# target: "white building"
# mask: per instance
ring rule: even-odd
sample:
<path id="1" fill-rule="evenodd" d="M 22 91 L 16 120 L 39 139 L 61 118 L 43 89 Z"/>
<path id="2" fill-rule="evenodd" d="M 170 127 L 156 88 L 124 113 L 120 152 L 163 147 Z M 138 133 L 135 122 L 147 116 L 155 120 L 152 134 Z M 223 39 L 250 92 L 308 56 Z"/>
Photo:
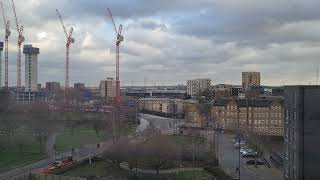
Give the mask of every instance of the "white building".
<path id="1" fill-rule="evenodd" d="M 33 47 L 31 46 L 33 45 L 24 45 L 23 52 L 25 55 L 25 91 L 28 92 L 33 92 L 38 91 L 38 60 L 39 48 Z"/>
<path id="2" fill-rule="evenodd" d="M 116 81 L 112 78 L 107 78 L 106 80 L 102 80 L 100 83 L 99 90 L 100 88 L 100 96 L 103 97 L 113 98 L 116 97 Z"/>
<path id="3" fill-rule="evenodd" d="M 183 114 L 184 112 L 184 100 L 179 99 L 163 98 L 140 98 L 139 101 L 139 107 L 138 105 L 139 110 L 144 110 L 156 112 L 165 113 L 170 113 Z"/>
<path id="4" fill-rule="evenodd" d="M 187 94 L 193 96 L 195 96 L 206 90 L 210 89 L 211 84 L 211 80 L 209 79 L 194 79 L 192 80 L 188 80 L 187 83 Z"/>

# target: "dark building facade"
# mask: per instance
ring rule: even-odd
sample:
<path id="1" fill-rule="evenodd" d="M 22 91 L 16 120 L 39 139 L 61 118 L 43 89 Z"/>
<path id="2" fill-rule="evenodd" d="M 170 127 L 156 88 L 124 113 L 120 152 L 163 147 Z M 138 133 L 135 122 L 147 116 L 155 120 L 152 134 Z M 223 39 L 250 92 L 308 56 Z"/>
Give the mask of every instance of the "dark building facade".
<path id="1" fill-rule="evenodd" d="M 58 82 L 46 82 L 46 91 L 52 93 L 52 92 L 56 92 L 60 90 L 60 83 Z"/>
<path id="2" fill-rule="evenodd" d="M 320 146 L 319 142 L 320 136 L 320 86 L 285 86 L 285 125 L 284 142 L 285 146 L 284 167 L 284 180 L 315 180 L 320 179 L 319 163 L 320 161 Z"/>
<path id="3" fill-rule="evenodd" d="M 284 94 L 284 88 L 273 88 L 272 91 L 272 96 L 283 96 Z"/>
<path id="4" fill-rule="evenodd" d="M 74 83 L 74 89 L 80 91 L 81 91 L 85 89 L 85 84 L 83 83 Z"/>
<path id="5" fill-rule="evenodd" d="M 231 96 L 236 97 L 240 96 L 239 95 L 242 91 L 242 87 L 232 87 L 231 92 Z"/>

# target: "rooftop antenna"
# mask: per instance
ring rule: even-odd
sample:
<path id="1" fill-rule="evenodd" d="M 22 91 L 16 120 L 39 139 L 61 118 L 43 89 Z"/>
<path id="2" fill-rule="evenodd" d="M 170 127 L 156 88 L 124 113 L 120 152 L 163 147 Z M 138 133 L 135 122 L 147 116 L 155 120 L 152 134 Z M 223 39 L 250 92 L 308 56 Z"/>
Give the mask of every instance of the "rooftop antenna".
<path id="1" fill-rule="evenodd" d="M 317 66 L 317 74 L 316 85 L 318 85 L 319 74 L 319 70 L 318 67 L 320 66 Z"/>

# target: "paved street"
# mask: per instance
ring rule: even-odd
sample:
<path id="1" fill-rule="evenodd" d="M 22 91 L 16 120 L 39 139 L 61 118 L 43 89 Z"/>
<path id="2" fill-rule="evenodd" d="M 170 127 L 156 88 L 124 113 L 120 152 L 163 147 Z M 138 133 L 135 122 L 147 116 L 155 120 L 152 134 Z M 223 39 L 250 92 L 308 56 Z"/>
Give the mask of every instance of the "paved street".
<path id="1" fill-rule="evenodd" d="M 184 124 L 184 120 L 182 119 L 178 119 L 166 118 L 152 115 L 146 114 L 140 114 L 140 120 L 141 124 L 140 125 L 137 129 L 137 131 L 142 131 L 151 126 L 153 128 L 161 130 L 162 133 L 167 134 L 173 134 L 175 125 L 176 125 L 177 128 Z"/>
<path id="2" fill-rule="evenodd" d="M 234 135 L 225 134 L 219 133 L 217 133 L 216 136 L 217 143 L 219 144 L 218 152 L 219 154 L 219 160 L 222 167 L 225 171 L 226 172 L 233 177 L 237 177 L 236 167 L 237 169 L 239 162 L 239 154 L 238 150 L 233 147 L 234 144 L 233 139 Z M 248 180 L 270 180 L 268 179 L 276 180 L 280 180 L 282 179 L 282 175 L 280 171 L 274 168 L 268 168 L 265 166 L 258 166 L 258 168 L 256 168 L 252 166 L 247 166 L 246 164 L 246 160 L 248 159 L 242 158 L 240 160 L 240 167 L 241 179 Z"/>

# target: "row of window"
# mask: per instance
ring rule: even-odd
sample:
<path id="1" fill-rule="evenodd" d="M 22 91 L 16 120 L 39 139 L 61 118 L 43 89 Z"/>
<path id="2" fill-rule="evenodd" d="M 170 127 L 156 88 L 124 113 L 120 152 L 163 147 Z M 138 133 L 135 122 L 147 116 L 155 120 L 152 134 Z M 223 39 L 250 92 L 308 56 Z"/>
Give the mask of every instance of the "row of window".
<path id="1" fill-rule="evenodd" d="M 268 110 L 270 108 L 268 107 L 254 107 L 253 110 L 260 110 L 260 111 L 264 110 Z M 282 107 L 280 106 L 271 106 L 271 110 L 282 110 Z M 230 110 L 237 110 L 237 106 L 227 106 L 227 108 L 225 109 Z M 240 110 L 246 110 L 247 107 L 241 107 Z M 249 110 L 251 110 L 251 107 L 248 107 Z"/>
<path id="2" fill-rule="evenodd" d="M 283 123 L 283 121 L 281 120 L 269 120 L 271 121 L 267 120 L 254 120 L 254 124 L 264 125 L 265 124 L 269 124 L 269 121 L 271 125 L 276 125 L 276 126 L 284 124 Z M 229 123 L 238 123 L 238 120 L 234 119 L 226 119 L 226 122 Z M 239 120 L 240 124 L 246 124 L 246 120 Z M 251 124 L 251 120 L 250 121 L 249 119 L 248 124 Z M 225 121 L 225 119 L 222 119 L 222 121 Z"/>
<path id="3" fill-rule="evenodd" d="M 269 113 L 254 113 L 254 115 L 253 113 L 254 117 L 269 117 Z M 283 116 L 283 114 L 281 113 L 270 113 L 270 117 L 282 118 Z M 227 117 L 228 116 L 236 116 L 238 113 L 234 112 L 226 112 Z M 239 117 L 246 117 L 246 113 L 240 113 L 239 112 Z M 224 112 L 221 112 L 220 115 L 224 116 L 225 114 Z M 248 116 L 248 117 L 252 117 L 251 116 L 252 113 L 249 113 Z M 216 115 L 219 115 L 219 113 L 220 112 L 216 112 Z"/>

